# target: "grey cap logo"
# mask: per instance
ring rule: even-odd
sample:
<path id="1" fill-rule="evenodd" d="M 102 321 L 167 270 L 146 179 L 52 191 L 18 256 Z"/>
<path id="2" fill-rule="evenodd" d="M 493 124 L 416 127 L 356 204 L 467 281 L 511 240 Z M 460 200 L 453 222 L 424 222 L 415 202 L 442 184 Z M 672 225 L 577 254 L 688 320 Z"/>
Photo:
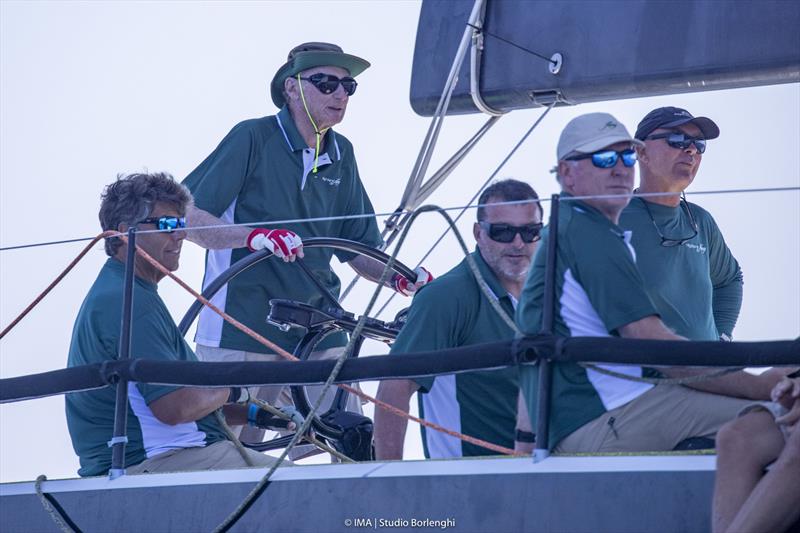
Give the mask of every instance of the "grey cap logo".
<path id="1" fill-rule="evenodd" d="M 613 129 L 617 127 L 617 123 L 613 121 L 608 121 L 601 129 L 600 131 L 608 130 L 609 129 Z"/>

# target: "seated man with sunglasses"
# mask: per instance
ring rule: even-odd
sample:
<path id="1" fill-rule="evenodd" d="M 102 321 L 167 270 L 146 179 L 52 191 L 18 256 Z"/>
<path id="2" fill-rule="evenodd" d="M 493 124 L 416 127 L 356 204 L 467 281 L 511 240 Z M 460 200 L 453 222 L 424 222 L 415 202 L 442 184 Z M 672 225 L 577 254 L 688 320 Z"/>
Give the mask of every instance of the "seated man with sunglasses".
<path id="1" fill-rule="evenodd" d="M 631 243 L 636 251 L 638 267 L 648 291 L 665 324 L 676 333 L 692 340 L 717 340 L 730 341 L 742 305 L 743 277 L 738 263 L 726 244 L 722 234 L 711 214 L 696 204 L 685 201 L 684 192 L 692 183 L 698 171 L 709 140 L 719 137 L 719 127 L 708 117 L 695 117 L 685 109 L 663 106 L 648 113 L 639 124 L 635 136 L 645 144 L 637 148 L 640 172 L 640 186 L 636 192 L 643 194 L 673 193 L 633 198 L 620 217 L 620 227 L 632 230 Z M 731 378 L 739 380 L 738 397 L 761 397 L 761 383 L 742 373 Z M 707 372 L 696 368 L 671 368 L 662 372 L 672 377 L 684 377 Z M 776 368 L 767 374 L 777 379 L 791 370 Z"/>
<path id="2" fill-rule="evenodd" d="M 632 231 L 631 243 L 637 253 L 637 264 L 652 299 L 666 325 L 679 334 L 693 340 L 730 340 L 741 308 L 743 288 L 742 272 L 711 214 L 696 204 L 687 202 L 683 193 L 692 183 L 699 169 L 708 141 L 719 137 L 719 128 L 710 118 L 695 117 L 685 109 L 663 106 L 648 113 L 639 124 L 635 136 L 644 144 L 637 148 L 640 176 L 639 194 L 673 193 L 633 198 L 620 217 L 620 227 Z"/>
<path id="3" fill-rule="evenodd" d="M 351 142 L 331 128 L 343 120 L 349 100 L 358 87 L 355 78 L 371 65 L 365 59 L 346 53 L 337 45 L 315 42 L 301 44 L 290 51 L 287 62 L 278 69 L 270 85 L 271 100 L 280 110 L 276 115 L 240 122 L 184 181 L 196 200 L 186 215 L 190 227 L 232 224 L 257 224 L 270 220 L 304 220 L 281 225 L 286 229 L 265 229 L 240 226 L 190 232 L 188 239 L 208 249 L 204 283 L 209 284 L 232 264 L 259 249 L 268 248 L 285 261 L 269 260 L 260 262 L 234 278 L 213 298 L 215 304 L 263 336 L 291 353 L 305 333 L 297 327 L 285 332 L 268 323 L 269 300 L 276 298 L 293 300 L 317 306 L 327 305 L 316 284 L 297 266 L 289 263 L 300 257 L 333 297 L 339 297 L 340 280 L 329 265 L 333 255 L 373 282 L 380 278 L 382 264 L 346 251 L 321 248 L 303 250 L 301 238 L 330 237 L 349 239 L 377 248 L 383 243 L 374 217 L 339 218 L 349 215 L 374 215 L 373 207 L 360 179 Z M 206 308 L 201 313 L 196 337 L 198 357 L 211 361 L 275 360 L 271 350 L 227 323 Z M 335 357 L 346 343 L 346 335 L 342 331 L 324 338 L 311 358 Z M 391 288 L 408 295 L 432 278 L 425 269 L 419 269 L 416 284 L 399 275 L 390 279 Z M 247 441 L 261 440 L 263 433 L 246 427 L 241 437 Z M 271 401 L 282 391 L 282 387 L 262 388 L 262 398 Z M 347 404 L 350 411 L 360 411 L 360 401 L 352 396 Z M 312 402 L 319 387 L 309 387 Z"/>
<path id="4" fill-rule="evenodd" d="M 554 322 L 555 334 L 562 337 L 583 336 L 675 340 L 686 340 L 666 327 L 637 266 L 637 255 L 631 245 L 631 232 L 619 228 L 619 215 L 629 202 L 634 183 L 635 147 L 641 146 L 613 116 L 603 113 L 592 113 L 575 118 L 563 129 L 558 145 L 558 177 L 562 190 L 557 243 Z M 681 386 L 634 381 L 643 376 L 640 366 L 600 365 L 605 369 L 631 376 L 634 380 L 614 377 L 574 363 L 554 363 L 550 408 L 549 447 L 558 452 L 668 451 L 687 438 L 713 436 L 723 424 L 747 408 L 775 408 L 768 402 L 771 388 L 780 378 L 771 375 L 751 376 L 741 372 L 689 385 L 696 390 Z M 517 323 L 526 334 L 538 334 L 542 324 L 546 253 L 537 253 L 517 307 Z M 536 427 L 539 366 L 526 365 L 521 368 L 520 382 L 531 418 L 532 427 Z M 743 381 L 748 381 L 749 399 L 739 398 Z M 550 233 L 545 230 L 541 250 L 546 251 Z"/>
<path id="5" fill-rule="evenodd" d="M 411 396 L 417 391 L 420 417 L 445 427 L 508 448 L 514 447 L 519 387 L 516 367 L 498 370 L 471 372 L 406 380 L 381 381 L 377 397 L 408 413 Z M 481 195 L 473 234 L 477 242 L 477 250 L 471 254 L 492 296 L 511 319 L 536 248 L 542 226 L 542 209 L 536 193 L 527 183 L 510 179 L 493 183 Z M 457 266 L 425 287 L 415 296 L 405 324 L 392 347 L 391 355 L 437 350 L 512 339 L 515 333 L 499 315 L 479 286 L 466 258 Z M 407 420 L 381 409 L 375 409 L 375 451 L 378 460 L 402 459 Z M 489 455 L 498 453 L 423 426 L 422 435 L 426 458 L 442 458 Z M 523 203 L 504 205 L 500 202 L 527 201 Z"/>
<path id="6" fill-rule="evenodd" d="M 130 409 L 127 424 L 126 464 L 128 473 L 235 468 L 249 466 L 215 419 L 214 412 L 224 406 L 226 416 L 233 422 L 247 420 L 248 389 L 182 387 L 130 382 L 128 388 Z M 177 270 L 185 232 L 185 210 L 192 200 L 189 191 L 166 174 L 135 174 L 119 178 L 104 190 L 99 216 L 102 229 L 125 232 L 133 225 L 138 227 L 137 246 L 171 271 Z M 113 361 L 118 358 L 127 244 L 118 238 L 107 238 L 104 249 L 109 257 L 84 300 L 74 326 L 68 361 L 69 367 Z M 165 275 L 137 254 L 135 262 L 130 357 L 175 361 L 197 361 L 157 292 L 157 285 Z M 67 423 L 75 452 L 80 457 L 80 476 L 105 475 L 111 467 L 111 449 L 108 443 L 113 437 L 116 386 L 68 394 L 65 399 Z M 270 466 L 276 459 L 250 450 L 245 450 L 251 465 Z M 257 410 L 255 416 L 263 422 L 266 411 Z"/>

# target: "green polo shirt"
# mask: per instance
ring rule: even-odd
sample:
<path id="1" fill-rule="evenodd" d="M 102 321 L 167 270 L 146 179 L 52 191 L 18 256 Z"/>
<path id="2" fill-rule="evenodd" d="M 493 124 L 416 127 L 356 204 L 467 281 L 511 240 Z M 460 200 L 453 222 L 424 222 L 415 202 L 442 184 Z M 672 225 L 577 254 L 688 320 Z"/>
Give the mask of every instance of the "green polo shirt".
<path id="1" fill-rule="evenodd" d="M 620 217 L 620 227 L 632 231 L 632 243 L 637 255 L 637 264 L 648 291 L 665 324 L 679 334 L 693 340 L 718 340 L 721 332 L 731 336 L 741 307 L 743 287 L 741 270 L 710 213 L 695 204 L 687 203 L 698 228 L 698 235 L 679 246 L 663 247 L 658 232 L 668 238 L 680 239 L 693 235 L 693 228 L 685 207 L 680 206 L 672 207 L 651 202 L 647 204 L 653 218 L 649 215 L 642 198 L 633 198 Z"/>
<path id="2" fill-rule="evenodd" d="M 563 337 L 578 336 L 616 336 L 619 327 L 657 313 L 635 263 L 633 249 L 630 244 L 630 232 L 624 232 L 593 207 L 581 202 L 570 200 L 570 195 L 562 194 L 563 201 L 560 208 L 557 250 L 554 325 L 555 334 Z M 631 401 L 648 390 L 652 385 L 612 378 L 572 363 L 556 363 L 554 367 L 551 399 L 549 445 L 553 448 L 563 438 L 605 412 Z M 547 244 L 549 240 L 549 228 L 545 228 L 542 239 L 522 293 L 516 315 L 517 324 L 527 334 L 536 335 L 541 329 Z M 521 366 L 520 381 L 534 428 L 536 423 L 539 366 Z M 614 365 L 601 365 L 607 368 L 634 376 L 642 376 L 641 367 Z"/>
<path id="3" fill-rule="evenodd" d="M 329 129 L 325 136 L 325 150 L 319 155 L 318 171 L 314 174 L 314 148 L 308 148 L 296 128 L 288 109 L 284 107 L 277 115 L 244 121 L 234 127 L 215 150 L 183 181 L 194 196 L 196 206 L 228 222 L 255 224 L 259 222 L 370 214 L 374 212 L 360 179 L 351 143 L 344 137 Z M 291 299 L 317 306 L 325 305 L 325 299 L 297 265 L 272 258 L 261 262 L 238 275 L 213 299 L 214 303 L 249 327 L 291 352 L 305 332 L 296 328 L 284 333 L 266 322 L 271 298 Z M 315 237 L 334 237 L 352 240 L 376 247 L 382 243 L 374 216 L 361 218 L 266 224 L 262 227 L 290 229 L 304 239 Z M 267 348 L 231 326 L 214 313 L 206 309 L 201 312 L 196 341 L 203 345 L 265 353 L 270 353 Z M 328 248 L 305 249 L 305 262 L 334 297 L 340 293 L 340 280 L 329 267 L 334 253 L 341 262 L 350 261 L 355 254 Z M 231 265 L 251 253 L 245 248 L 232 250 L 209 250 L 206 256 L 204 287 Z M 346 345 L 346 335 L 339 333 L 328 336 L 317 349 Z"/>
<path id="4" fill-rule="evenodd" d="M 497 313 L 480 289 L 466 259 L 457 266 L 421 289 L 414 299 L 405 324 L 392 347 L 390 354 L 412 353 L 459 347 L 514 338 L 514 333 Z M 511 367 L 499 370 L 472 372 L 416 379 L 420 386 L 418 398 L 420 413 L 423 418 L 447 428 L 503 446 L 513 448 L 519 387 L 517 367 Z M 422 426 L 422 439 L 426 457 L 433 458 L 491 455 L 497 453 L 435 431 L 428 431 Z M 511 297 L 497 279 L 478 251 L 471 254 L 489 288 L 509 317 L 513 317 L 514 309 Z"/>
<path id="5" fill-rule="evenodd" d="M 226 438 L 212 414 L 195 422 L 173 425 L 167 425 L 157 420 L 149 409 L 151 403 L 179 387 L 130 382 L 129 387 L 129 404 L 127 426 L 126 465 L 130 466 L 161 453 L 180 448 L 201 447 Z M 122 309 L 122 294 L 125 266 L 111 257 L 103 267 L 81 306 L 73 328 L 67 367 L 117 360 Z M 105 388 L 66 395 L 66 418 L 74 450 L 79 457 L 81 466 L 78 472 L 81 476 L 104 475 L 111 467 L 111 449 L 106 445 L 113 435 L 115 409 L 116 385 Z M 136 277 L 134 283 L 131 340 L 131 357 L 175 361 L 197 361 L 195 356 L 182 337 L 157 291 L 157 286 Z"/>

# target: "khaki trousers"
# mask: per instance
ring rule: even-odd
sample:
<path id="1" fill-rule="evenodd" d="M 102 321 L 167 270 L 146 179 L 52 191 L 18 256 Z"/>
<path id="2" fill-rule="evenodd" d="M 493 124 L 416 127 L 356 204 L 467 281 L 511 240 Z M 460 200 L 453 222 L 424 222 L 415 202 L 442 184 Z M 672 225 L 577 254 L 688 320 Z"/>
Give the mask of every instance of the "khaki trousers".
<path id="1" fill-rule="evenodd" d="M 161 472 L 169 472 L 244 468 L 249 466 L 231 441 L 226 440 L 214 443 L 208 446 L 177 449 L 162 453 L 125 469 L 128 474 L 135 474 Z M 244 450 L 255 467 L 265 467 L 272 466 L 278 459 L 249 449 Z M 291 462 L 286 462 L 286 466 L 290 466 Z"/>
<path id="2" fill-rule="evenodd" d="M 723 424 L 734 419 L 742 412 L 756 408 L 762 408 L 775 414 L 777 405 L 770 402 L 762 402 L 702 392 L 682 386 L 661 384 L 652 388 L 637 398 L 624 405 L 607 412 L 570 434 L 557 445 L 554 451 L 561 453 L 580 453 L 670 451 L 679 443 L 688 437 L 713 437 Z"/>

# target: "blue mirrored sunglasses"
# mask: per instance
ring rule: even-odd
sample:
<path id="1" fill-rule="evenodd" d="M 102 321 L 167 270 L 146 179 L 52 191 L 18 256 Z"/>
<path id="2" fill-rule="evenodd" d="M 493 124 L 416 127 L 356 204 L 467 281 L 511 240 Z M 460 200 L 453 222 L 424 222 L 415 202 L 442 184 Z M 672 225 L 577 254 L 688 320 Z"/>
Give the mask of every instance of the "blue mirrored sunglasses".
<path id="1" fill-rule="evenodd" d="M 634 166 L 637 160 L 637 154 L 634 149 L 630 148 L 622 151 L 608 150 L 603 150 L 588 154 L 581 154 L 567 159 L 573 161 L 591 158 L 593 166 L 600 168 L 613 168 L 621 157 L 624 167 L 630 167 Z"/>
<path id="2" fill-rule="evenodd" d="M 185 217 L 165 216 L 161 217 L 153 218 L 148 218 L 140 221 L 140 224 L 144 223 L 155 224 L 158 229 L 170 231 L 177 229 L 186 228 L 186 221 Z"/>

